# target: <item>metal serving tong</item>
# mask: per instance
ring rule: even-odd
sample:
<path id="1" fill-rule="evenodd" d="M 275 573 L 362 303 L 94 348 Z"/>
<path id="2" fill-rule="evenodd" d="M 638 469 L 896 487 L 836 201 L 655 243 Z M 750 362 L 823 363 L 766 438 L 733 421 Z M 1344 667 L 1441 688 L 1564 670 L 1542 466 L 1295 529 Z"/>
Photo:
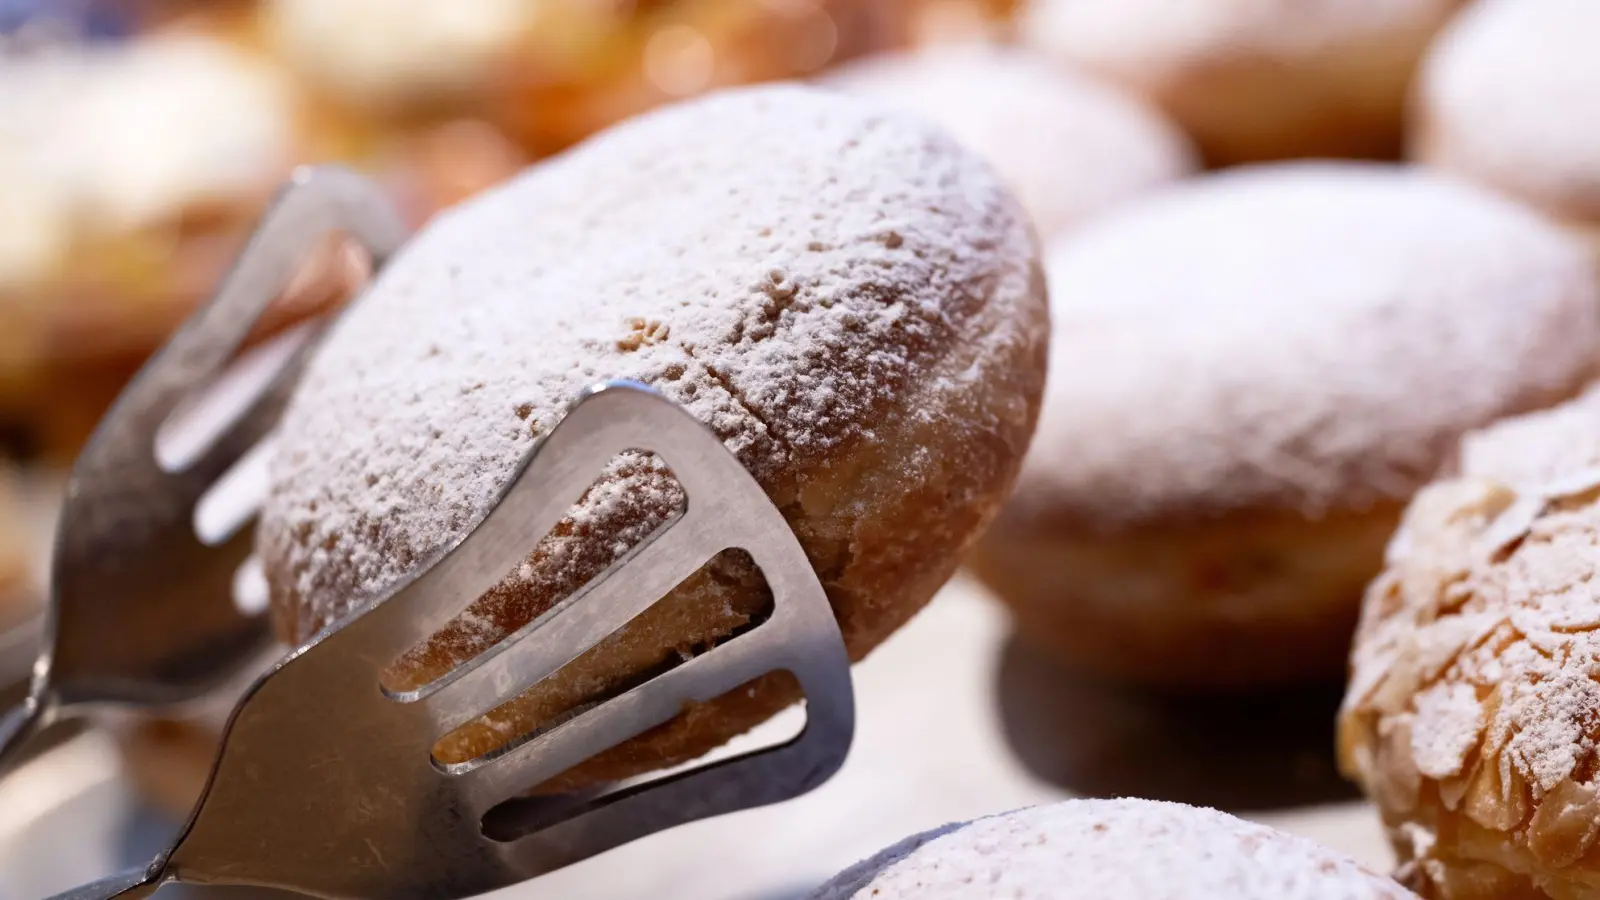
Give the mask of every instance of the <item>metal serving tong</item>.
<path id="1" fill-rule="evenodd" d="M 272 301 L 286 289 L 294 272 L 331 233 L 341 232 L 364 247 L 378 267 L 401 244 L 407 233 L 399 217 L 374 185 L 342 169 L 300 169 L 274 202 L 214 297 L 191 317 L 128 386 L 99 425 L 74 466 L 57 524 L 48 609 L 42 622 L 20 630 L 42 633 L 26 702 L 0 719 L 0 774 L 15 763 L 31 739 L 55 721 L 107 703 L 151 708 L 170 706 L 199 698 L 255 665 L 272 645 L 265 616 L 242 613 L 233 600 L 234 578 L 251 553 L 252 536 L 239 520 L 233 534 L 202 541 L 194 524 L 198 506 L 217 483 L 273 428 L 312 341 L 306 341 L 246 401 L 221 433 L 179 466 L 157 458 L 158 437 L 165 423 L 222 376 Z"/>
<path id="2" fill-rule="evenodd" d="M 396 588 L 291 653 L 248 689 L 229 720 L 208 786 L 178 840 L 149 866 L 60 896 L 87 899 L 145 896 L 166 882 L 274 886 L 328 898 L 456 898 L 505 887 L 678 824 L 798 796 L 826 780 L 843 763 L 855 722 L 847 654 L 825 595 L 796 537 L 757 483 L 711 432 L 676 405 L 643 385 L 610 381 L 587 390 L 521 461 L 514 479 L 475 527 Z M 214 548 L 197 541 L 191 519 L 207 485 L 272 427 L 291 373 L 282 377 L 174 483 L 150 458 L 152 433 L 190 386 L 225 362 L 297 261 L 331 229 L 357 236 L 380 265 L 398 243 L 370 186 L 347 172 L 323 169 L 304 171 L 275 205 L 219 293 L 139 377 L 96 435 L 74 475 L 59 540 L 50 645 L 35 668 L 32 696 L 15 734 L 87 698 L 159 702 L 193 693 L 264 639 L 256 622 L 210 610 L 229 601 L 232 574 L 248 552 L 237 535 Z M 436 632 L 521 562 L 619 452 L 653 451 L 667 463 L 688 497 L 683 510 L 599 577 L 516 633 L 433 683 L 405 692 L 384 689 L 379 676 L 400 655 Z M 618 695 L 467 763 L 442 763 L 432 753 L 438 739 L 544 680 L 654 603 L 713 556 L 731 547 L 746 550 L 761 569 L 773 595 L 772 613 L 761 624 Z M 639 782 L 562 795 L 522 795 L 582 761 L 675 717 L 688 704 L 710 700 L 776 670 L 792 674 L 807 697 L 805 728 L 786 743 Z M 188 624 L 192 618 L 221 621 L 213 639 L 173 642 L 167 652 L 127 646 Z M 126 655 L 104 665 L 83 656 L 90 645 Z M 116 627 L 121 633 L 93 640 L 91 632 Z"/>

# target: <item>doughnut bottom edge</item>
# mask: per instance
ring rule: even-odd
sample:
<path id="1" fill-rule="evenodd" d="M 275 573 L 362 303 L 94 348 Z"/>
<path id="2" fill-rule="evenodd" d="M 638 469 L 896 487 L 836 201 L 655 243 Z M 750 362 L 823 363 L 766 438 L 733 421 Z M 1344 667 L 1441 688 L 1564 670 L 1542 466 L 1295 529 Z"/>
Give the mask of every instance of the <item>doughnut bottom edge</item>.
<path id="1" fill-rule="evenodd" d="M 1112 533 L 996 525 L 968 561 L 974 572 L 1014 612 L 1020 636 L 1070 665 L 1098 675 L 1164 689 L 1207 691 L 1275 687 L 1341 676 L 1365 586 L 1381 567 L 1385 547 L 1398 521 L 1398 507 L 1387 506 L 1365 512 L 1332 514 L 1318 521 L 1283 515 L 1241 514 L 1183 526 L 1150 526 Z"/>

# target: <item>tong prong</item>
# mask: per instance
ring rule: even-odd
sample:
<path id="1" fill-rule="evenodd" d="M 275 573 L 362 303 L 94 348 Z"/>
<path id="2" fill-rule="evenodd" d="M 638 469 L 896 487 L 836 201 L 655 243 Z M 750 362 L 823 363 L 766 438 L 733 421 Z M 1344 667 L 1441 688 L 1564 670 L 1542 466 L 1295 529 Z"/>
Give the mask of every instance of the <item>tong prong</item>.
<path id="1" fill-rule="evenodd" d="M 120 398 L 105 422 L 144 431 L 153 442 L 155 431 L 196 388 L 218 375 L 235 355 L 272 302 L 288 287 L 295 270 L 311 257 L 319 242 L 335 231 L 345 231 L 373 256 L 377 267 L 398 249 L 406 236 L 404 225 L 372 183 L 346 170 L 330 166 L 303 166 L 295 171 L 289 183 L 281 189 L 212 299 L 188 319 Z"/>
<path id="2" fill-rule="evenodd" d="M 666 523 L 641 544 L 584 587 L 491 650 L 420 692 L 437 727 L 445 734 L 477 718 L 552 675 L 639 615 L 702 567 L 719 550 L 705 551 L 717 541 L 713 521 L 691 500 L 688 512 Z"/>
<path id="3" fill-rule="evenodd" d="M 568 408 L 563 418 L 526 453 L 516 472 L 479 524 L 418 569 L 421 573 L 369 609 L 362 609 L 338 625 L 341 642 L 358 643 L 366 654 L 393 659 L 431 637 L 525 561 L 530 551 L 571 509 L 615 457 L 629 450 L 641 449 L 639 435 L 680 425 L 678 408 L 648 387 L 633 382 L 611 381 L 587 389 Z M 427 686 L 401 700 L 427 695 Z"/>
<path id="4" fill-rule="evenodd" d="M 274 885 L 332 898 L 395 896 L 448 900 L 508 886 L 664 828 L 801 794 L 837 770 L 847 752 L 854 718 L 847 653 L 822 585 L 793 532 L 764 490 L 715 434 L 687 411 L 641 384 L 611 382 L 585 393 L 548 435 L 525 454 L 515 479 L 475 529 L 409 583 L 312 639 L 253 685 L 230 718 L 207 789 L 170 857 L 172 877 L 204 883 Z M 400 654 L 431 635 L 454 614 L 518 564 L 615 456 L 631 449 L 659 454 L 690 497 L 681 519 L 620 565 L 638 572 L 616 570 L 546 623 L 546 628 L 582 608 L 626 603 L 630 610 L 650 605 L 721 549 L 744 548 L 762 570 L 773 593 L 772 614 L 753 628 L 614 697 L 604 697 L 569 719 L 461 766 L 441 765 L 430 756 L 440 734 L 431 710 L 457 704 L 456 718 L 472 715 L 492 690 L 525 682 L 521 644 L 543 644 L 537 629 L 487 662 L 511 680 L 455 681 L 412 698 L 383 692 L 383 674 Z M 806 697 L 806 725 L 800 735 L 774 748 L 604 791 L 518 799 L 525 790 L 675 717 L 688 704 L 713 701 L 774 670 L 793 673 Z M 627 620 L 626 610 L 599 610 L 569 619 L 567 644 L 536 668 L 543 670 Z M 672 553 L 671 570 L 652 575 L 652 549 Z M 594 594 L 609 581 L 616 598 Z"/>
<path id="5" fill-rule="evenodd" d="M 756 638 L 768 623 L 687 661 L 542 733 L 538 733 L 502 751 L 459 764 L 439 765 L 449 775 L 476 781 L 469 789 L 491 805 L 539 784 L 628 739 L 674 719 L 688 704 L 708 702 L 773 670 L 772 648 Z"/>
<path id="6" fill-rule="evenodd" d="M 173 480 L 181 484 L 197 485 L 207 490 L 242 458 L 267 437 L 276 426 L 303 371 L 313 355 L 327 326 L 325 322 L 304 339 L 264 382 L 252 386 L 252 397 L 242 408 L 234 412 L 232 418 L 220 432 L 211 436 L 205 447 L 182 467 L 183 478 Z"/>
<path id="7" fill-rule="evenodd" d="M 636 785 L 585 802 L 564 804 L 554 810 L 556 820 L 523 823 L 524 836 L 512 838 L 501 852 L 510 852 L 522 870 L 549 872 L 592 857 L 598 848 L 611 848 L 693 821 L 793 799 L 819 786 L 840 768 L 847 754 L 851 724 L 844 724 L 844 732 L 826 731 L 808 720 L 803 732 L 782 744 L 734 756 Z M 536 819 L 549 815 L 540 809 L 532 815 Z"/>

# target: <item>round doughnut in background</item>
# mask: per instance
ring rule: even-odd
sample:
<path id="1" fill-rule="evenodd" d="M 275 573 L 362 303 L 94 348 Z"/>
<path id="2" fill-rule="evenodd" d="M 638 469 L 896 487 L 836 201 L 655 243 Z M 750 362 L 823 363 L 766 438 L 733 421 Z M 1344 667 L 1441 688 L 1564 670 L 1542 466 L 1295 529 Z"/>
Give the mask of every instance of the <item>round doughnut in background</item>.
<path id="1" fill-rule="evenodd" d="M 1561 407 L 1508 420 L 1465 437 L 1457 472 L 1418 493 L 1390 549 L 1387 567 L 1367 593 L 1352 658 L 1352 677 L 1338 723 L 1340 765 L 1376 802 L 1408 879 L 1424 896 L 1464 900 L 1531 900 L 1593 897 L 1600 888 L 1600 863 L 1596 851 L 1600 805 L 1594 774 L 1600 743 L 1600 688 L 1592 677 L 1600 652 L 1594 577 L 1600 530 L 1600 386 Z"/>
<path id="2" fill-rule="evenodd" d="M 1072 800 L 944 826 L 912 837 L 843 872 L 811 896 L 813 900 L 981 900 L 1004 896 L 1046 900 L 1405 900 L 1414 896 L 1395 882 L 1365 870 L 1348 857 L 1313 842 L 1213 810 L 1159 801 L 1123 799 L 1115 800 Z"/>
<path id="3" fill-rule="evenodd" d="M 1024 39 L 1065 61 L 1081 65 L 1152 99 L 1190 132 L 1209 162 L 1218 165 L 1296 157 L 1394 157 L 1401 149 L 1405 100 L 1413 72 L 1431 37 L 1462 0 L 1188 0 L 1179 4 L 1163 0 L 1034 0 L 1019 27 Z"/>
<path id="4" fill-rule="evenodd" d="M 540 157 L 560 150 L 605 127 L 656 106 L 724 86 L 814 75 L 828 64 L 885 48 L 903 46 L 910 37 L 913 0 L 820 0 L 797 3 L 753 3 L 748 0 L 702 0 L 643 4 L 564 0 L 455 0 L 443 4 L 427 0 L 262 0 L 259 15 L 262 39 L 347 117 L 393 123 L 434 116 L 443 110 L 481 115 L 531 156 Z"/>
<path id="5" fill-rule="evenodd" d="M 1034 425 L 1044 380 L 1048 317 L 1038 250 L 1023 209 L 987 164 L 928 123 L 837 92 L 793 85 L 728 91 L 637 117 L 439 216 L 393 259 L 320 347 L 283 419 L 258 541 L 279 625 L 290 642 L 300 642 L 397 581 L 469 528 L 513 475 L 517 461 L 581 391 L 603 378 L 648 383 L 707 422 L 767 490 L 817 569 L 853 658 L 866 654 L 929 600 L 1009 493 Z M 398 661 L 395 683 L 421 686 L 488 649 L 602 572 L 674 513 L 683 493 L 659 458 L 631 452 L 614 459 L 588 493 L 515 570 L 433 638 Z M 638 617 L 510 704 L 450 736 L 437 750 L 441 759 L 473 759 L 606 692 L 728 638 L 757 621 L 771 595 L 748 555 L 720 554 Z M 792 680 L 774 674 L 704 705 L 587 763 L 576 783 L 629 776 L 698 757 L 797 699 Z"/>
<path id="6" fill-rule="evenodd" d="M 1600 5 L 1586 0 L 1480 0 L 1462 11 L 1436 41 L 1421 69 L 1411 136 L 1411 154 L 1421 161 L 1493 187 L 1526 202 L 1580 231 L 1600 250 L 1600 114 L 1600 55 L 1595 52 L 1600 36 Z"/>
<path id="7" fill-rule="evenodd" d="M 1044 410 L 1017 491 L 972 557 L 973 568 L 1015 611 L 1020 636 L 1079 666 L 1118 678 L 1178 689 L 1262 687 L 1339 675 L 1364 586 L 1380 569 L 1384 546 L 1409 495 L 1435 475 L 1462 433 L 1510 413 L 1544 407 L 1574 394 L 1594 371 L 1600 344 L 1600 290 L 1582 244 L 1528 209 L 1469 184 L 1414 168 L 1362 163 L 1296 163 L 1233 170 L 1162 190 L 1056 243 L 1047 253 L 1054 335 Z"/>
<path id="8" fill-rule="evenodd" d="M 1186 137 L 1164 114 L 1136 96 L 1023 49 L 960 44 L 903 54 L 872 57 L 834 71 L 824 83 L 926 117 L 991 162 L 1029 211 L 1042 238 L 1050 238 L 1152 186 L 1185 177 L 1198 168 L 1195 153 Z"/>

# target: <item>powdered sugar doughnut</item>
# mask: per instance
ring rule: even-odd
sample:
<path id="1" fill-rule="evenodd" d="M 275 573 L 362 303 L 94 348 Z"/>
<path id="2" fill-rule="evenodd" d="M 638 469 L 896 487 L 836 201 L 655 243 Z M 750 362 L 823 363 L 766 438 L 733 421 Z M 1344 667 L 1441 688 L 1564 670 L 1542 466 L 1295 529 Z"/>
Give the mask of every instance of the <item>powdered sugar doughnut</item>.
<path id="1" fill-rule="evenodd" d="M 1232 163 L 1301 156 L 1392 156 L 1400 150 L 1404 102 L 1414 68 L 1431 38 L 1462 0 L 1192 0 L 1177 4 L 1162 0 L 1035 0 L 1021 27 L 1028 40 L 1065 60 L 1086 66 L 1153 99 L 1190 131 L 1211 163 Z"/>
<path id="2" fill-rule="evenodd" d="M 392 262 L 324 346 L 285 417 L 259 539 L 277 615 L 290 639 L 302 640 L 463 532 L 508 479 L 517 460 L 579 390 L 597 379 L 626 377 L 652 384 L 711 425 L 759 480 L 794 528 L 826 587 L 853 657 L 860 657 L 923 605 L 1007 493 L 1032 430 L 1042 385 L 1048 326 L 1044 287 L 1025 213 L 983 162 L 934 129 L 829 91 L 777 86 L 731 92 L 637 118 L 439 217 Z M 682 494 L 654 456 L 624 455 L 526 563 L 402 665 L 408 679 L 426 679 L 488 647 L 597 574 L 677 508 Z M 747 557 L 724 555 L 547 683 L 445 742 L 445 757 L 472 758 L 600 692 L 726 637 L 758 616 L 769 594 Z M 792 701 L 791 681 L 770 677 L 606 755 L 574 779 L 631 772 L 694 757 Z"/>
<path id="3" fill-rule="evenodd" d="M 1364 585 L 1380 569 L 1382 549 L 1405 501 L 1435 473 L 1462 433 L 1506 414 L 1544 406 L 1574 393 L 1593 370 L 1600 344 L 1600 292 L 1581 244 L 1531 212 L 1469 185 L 1416 170 L 1370 164 L 1292 164 L 1215 175 L 1167 190 L 1055 245 L 1048 256 L 1056 337 L 1045 409 L 1016 495 L 976 556 L 976 569 L 1015 609 L 1027 638 L 1050 644 L 1072 661 L 1121 677 L 1178 686 L 1243 686 L 1338 674 Z"/>
<path id="4" fill-rule="evenodd" d="M 1041 235 L 1049 238 L 1149 187 L 1190 174 L 1197 164 L 1188 140 L 1161 113 L 1135 97 L 1021 50 L 977 47 L 962 47 L 872 58 L 837 71 L 829 82 L 846 90 L 877 98 L 934 121 L 991 162 L 1031 213 Z"/>
<path id="5" fill-rule="evenodd" d="M 1509 420 L 1464 439 L 1458 474 L 1429 486 L 1412 503 L 1392 546 L 1387 568 L 1368 590 L 1353 657 L 1353 675 L 1340 720 L 1340 764 L 1375 799 L 1409 876 L 1425 896 L 1467 900 L 1592 897 L 1600 891 L 1600 860 L 1596 856 L 1600 803 L 1594 776 L 1600 749 L 1600 687 L 1593 679 L 1600 648 L 1595 546 L 1600 537 L 1600 388 L 1592 388 L 1580 398 L 1556 409 Z"/>
<path id="6" fill-rule="evenodd" d="M 1422 69 L 1413 151 L 1421 160 L 1498 188 L 1600 238 L 1600 119 L 1591 112 L 1600 108 L 1600 57 L 1593 52 L 1600 29 L 1600 5 L 1584 0 L 1482 0 L 1465 10 L 1439 38 Z"/>
<path id="7" fill-rule="evenodd" d="M 910 838 L 842 873 L 813 896 L 812 900 L 976 900 L 1004 897 L 1025 900 L 1403 900 L 1414 896 L 1395 882 L 1364 870 L 1351 859 L 1313 842 L 1212 810 L 1165 802 L 1124 799 L 1068 801 L 947 826 Z"/>

